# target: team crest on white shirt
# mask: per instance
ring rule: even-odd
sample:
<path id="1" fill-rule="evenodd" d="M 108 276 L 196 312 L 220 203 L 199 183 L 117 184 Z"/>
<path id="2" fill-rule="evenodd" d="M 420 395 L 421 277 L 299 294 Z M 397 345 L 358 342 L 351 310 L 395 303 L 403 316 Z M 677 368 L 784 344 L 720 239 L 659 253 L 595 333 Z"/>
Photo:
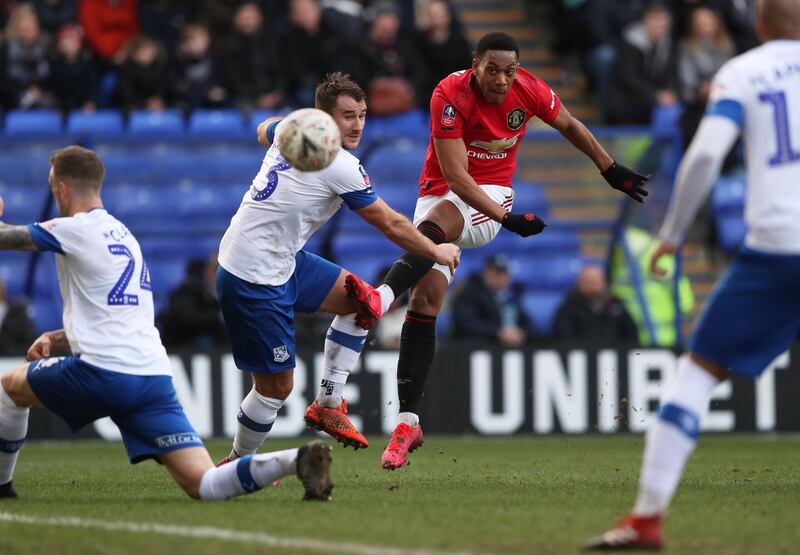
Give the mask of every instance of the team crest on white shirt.
<path id="1" fill-rule="evenodd" d="M 286 346 L 287 345 L 281 345 L 281 346 L 273 348 L 274 361 L 280 363 L 285 361 L 289 359 L 290 355 Z"/>

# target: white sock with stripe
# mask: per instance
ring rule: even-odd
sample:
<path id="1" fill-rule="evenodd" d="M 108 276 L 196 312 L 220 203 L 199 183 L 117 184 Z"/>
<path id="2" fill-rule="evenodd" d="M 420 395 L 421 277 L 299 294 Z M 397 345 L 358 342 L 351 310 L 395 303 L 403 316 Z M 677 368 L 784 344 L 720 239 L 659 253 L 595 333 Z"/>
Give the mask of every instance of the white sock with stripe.
<path id="1" fill-rule="evenodd" d="M 0 486 L 11 481 L 18 456 L 27 433 L 29 408 L 17 406 L 7 394 L 2 386 L 0 386 Z"/>
<path id="2" fill-rule="evenodd" d="M 651 424 L 646 434 L 646 441 L 640 479 L 639 494 L 633 512 L 635 516 L 644 517 L 664 514 L 675 492 L 684 467 L 696 444 L 701 419 L 708 407 L 713 390 L 718 382 L 716 378 L 691 360 L 685 353 L 679 358 L 676 376 L 664 391 L 657 419 Z"/>
<path id="3" fill-rule="evenodd" d="M 228 458 L 233 459 L 256 452 L 266 438 L 274 423 L 278 412 L 285 401 L 264 396 L 258 393 L 254 386 L 242 402 L 237 416 L 238 424 L 231 453 Z"/>
<path id="4" fill-rule="evenodd" d="M 323 372 L 319 391 L 316 399 L 318 404 L 323 407 L 338 407 L 341 403 L 342 391 L 350 373 L 357 363 L 364 345 L 368 332 L 355 324 L 355 313 L 344 316 L 336 316 L 327 333 L 324 348 Z"/>
<path id="5" fill-rule="evenodd" d="M 199 490 L 201 500 L 222 500 L 241 495 L 252 493 L 287 475 L 296 473 L 297 447 L 286 450 L 245 456 L 219 467 L 209 469 L 202 477 Z"/>

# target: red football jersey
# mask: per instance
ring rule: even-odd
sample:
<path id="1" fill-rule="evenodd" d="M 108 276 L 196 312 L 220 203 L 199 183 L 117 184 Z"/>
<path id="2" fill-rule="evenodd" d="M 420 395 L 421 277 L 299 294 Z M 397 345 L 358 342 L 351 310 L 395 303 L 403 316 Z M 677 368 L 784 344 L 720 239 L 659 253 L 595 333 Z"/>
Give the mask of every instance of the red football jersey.
<path id="1" fill-rule="evenodd" d="M 535 116 L 550 124 L 557 118 L 561 103 L 554 91 L 544 82 L 520 67 L 515 80 L 502 104 L 492 104 L 487 102 L 480 93 L 472 88 L 471 80 L 473 73 L 472 69 L 453 73 L 441 81 L 434 90 L 431 100 L 431 137 L 420 179 L 420 196 L 447 194 L 449 187 L 442 174 L 434 147 L 433 138 L 462 138 L 467 148 L 469 173 L 479 185 L 488 184 L 512 187 L 512 177 L 516 168 L 516 151 L 525 134 L 527 121 Z"/>

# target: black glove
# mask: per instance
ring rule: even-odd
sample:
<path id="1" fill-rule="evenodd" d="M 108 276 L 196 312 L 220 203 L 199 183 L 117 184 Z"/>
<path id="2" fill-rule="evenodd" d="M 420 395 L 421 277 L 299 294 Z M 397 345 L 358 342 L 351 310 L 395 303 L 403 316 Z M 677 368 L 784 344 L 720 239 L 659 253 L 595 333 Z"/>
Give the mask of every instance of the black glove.
<path id="1" fill-rule="evenodd" d="M 601 173 L 601 174 L 611 187 L 621 191 L 629 196 L 639 203 L 643 203 L 643 197 L 648 195 L 648 191 L 644 189 L 644 184 L 649 178 L 649 176 L 643 176 L 626 167 L 613 162 L 611 166 Z"/>
<path id="2" fill-rule="evenodd" d="M 516 214 L 507 212 L 500 223 L 503 227 L 518 234 L 523 237 L 526 237 L 537 234 L 543 231 L 547 224 L 541 219 L 533 213 Z"/>

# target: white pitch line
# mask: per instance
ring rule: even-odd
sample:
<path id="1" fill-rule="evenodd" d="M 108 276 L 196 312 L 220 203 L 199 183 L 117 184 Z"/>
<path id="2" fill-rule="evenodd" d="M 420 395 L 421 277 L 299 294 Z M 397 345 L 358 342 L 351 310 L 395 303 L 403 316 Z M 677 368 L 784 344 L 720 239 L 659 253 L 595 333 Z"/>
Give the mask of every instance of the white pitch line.
<path id="1" fill-rule="evenodd" d="M 437 551 L 426 549 L 411 549 L 352 543 L 339 543 L 303 538 L 280 537 L 262 533 L 211 527 L 201 527 L 118 521 L 107 521 L 69 516 L 57 517 L 43 517 L 0 512 L 0 522 L 11 522 L 23 524 L 84 528 L 108 531 L 117 531 L 175 536 L 197 539 L 213 539 L 295 549 L 302 549 L 325 553 L 339 553 L 351 555 L 481 555 L 475 552 L 455 551 Z"/>

